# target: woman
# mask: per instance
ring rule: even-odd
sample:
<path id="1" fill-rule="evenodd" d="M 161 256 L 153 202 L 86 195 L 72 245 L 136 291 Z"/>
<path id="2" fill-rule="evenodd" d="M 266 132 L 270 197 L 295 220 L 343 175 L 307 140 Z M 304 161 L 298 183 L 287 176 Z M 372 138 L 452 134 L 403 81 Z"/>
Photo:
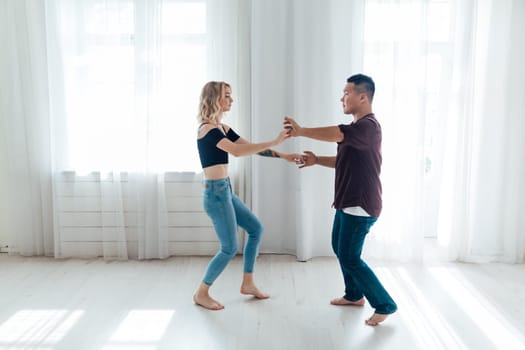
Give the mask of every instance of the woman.
<path id="1" fill-rule="evenodd" d="M 203 87 L 201 95 L 198 118 L 199 124 L 197 143 L 204 176 L 204 208 L 212 221 L 221 245 L 220 249 L 210 262 L 204 277 L 193 299 L 196 304 L 211 310 L 219 310 L 225 307 L 209 295 L 209 288 L 235 255 L 238 247 L 237 236 L 237 225 L 248 231 L 248 237 L 244 250 L 244 258 L 243 278 L 240 290 L 241 294 L 252 295 L 259 299 L 268 299 L 269 295 L 260 291 L 256 286 L 253 279 L 253 271 L 259 244 L 263 231 L 263 227 L 257 218 L 232 191 L 228 175 L 228 153 L 237 156 L 245 156 L 258 153 L 264 156 L 282 157 L 290 161 L 301 157 L 294 154 L 284 154 L 268 149 L 279 144 L 289 137 L 287 130 L 282 130 L 274 140 L 260 143 L 251 143 L 238 135 L 232 128 L 222 122 L 225 112 L 229 111 L 233 102 L 230 85 L 224 82 L 209 82 Z"/>

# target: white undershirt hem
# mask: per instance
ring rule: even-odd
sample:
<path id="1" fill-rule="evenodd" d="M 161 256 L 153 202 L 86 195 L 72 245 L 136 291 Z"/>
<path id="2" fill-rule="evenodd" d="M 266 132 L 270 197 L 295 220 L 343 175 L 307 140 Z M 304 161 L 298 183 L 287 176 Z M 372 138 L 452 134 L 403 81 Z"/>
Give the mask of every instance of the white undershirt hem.
<path id="1" fill-rule="evenodd" d="M 370 217 L 370 216 L 362 207 L 358 206 L 355 206 L 351 207 L 343 208 L 342 211 L 348 214 L 356 216 Z"/>

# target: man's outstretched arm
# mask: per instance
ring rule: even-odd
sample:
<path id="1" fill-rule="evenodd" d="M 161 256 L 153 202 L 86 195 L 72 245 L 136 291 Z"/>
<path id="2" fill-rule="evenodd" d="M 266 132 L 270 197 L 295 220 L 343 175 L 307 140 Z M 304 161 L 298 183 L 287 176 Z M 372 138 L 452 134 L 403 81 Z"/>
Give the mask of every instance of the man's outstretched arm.
<path id="1" fill-rule="evenodd" d="M 302 127 L 292 118 L 285 116 L 284 121 L 284 127 L 289 130 L 289 135 L 296 137 L 301 136 L 310 138 L 315 139 L 320 141 L 335 142 L 340 142 L 344 139 L 344 135 L 338 126 L 319 127 L 313 128 L 308 128 Z"/>
<path id="2" fill-rule="evenodd" d="M 318 156 L 312 152 L 310 151 L 305 151 L 301 157 L 302 157 L 303 164 L 298 168 L 302 168 L 314 165 L 319 165 L 331 168 L 335 168 L 336 158 L 335 156 Z"/>

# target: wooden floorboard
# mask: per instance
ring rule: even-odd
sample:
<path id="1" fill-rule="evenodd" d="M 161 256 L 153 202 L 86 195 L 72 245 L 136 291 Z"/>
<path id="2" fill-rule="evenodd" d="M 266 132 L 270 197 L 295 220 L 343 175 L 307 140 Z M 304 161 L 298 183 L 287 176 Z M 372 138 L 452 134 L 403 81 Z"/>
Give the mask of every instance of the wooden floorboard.
<path id="1" fill-rule="evenodd" d="M 369 263 L 398 303 L 399 311 L 376 328 L 365 326 L 364 321 L 373 311 L 367 303 L 364 307 L 338 307 L 329 305 L 329 299 L 343 295 L 343 285 L 337 261 L 334 257 L 315 258 L 307 262 L 298 262 L 294 257 L 285 255 L 261 255 L 257 262 L 256 281 L 260 288 L 273 296 L 268 300 L 255 300 L 239 293 L 242 271 L 242 256 L 236 256 L 212 288 L 212 295 L 226 306 L 222 311 L 208 311 L 192 303 L 192 295 L 205 270 L 210 257 L 175 257 L 165 260 L 141 261 L 117 261 L 10 257 L 0 253 L 0 349 L 62 349 L 67 350 L 94 349 L 114 350 L 163 349 L 455 349 L 525 349 L 525 265 L 485 264 L 480 265 L 427 261 L 423 264 L 401 264 Z"/>

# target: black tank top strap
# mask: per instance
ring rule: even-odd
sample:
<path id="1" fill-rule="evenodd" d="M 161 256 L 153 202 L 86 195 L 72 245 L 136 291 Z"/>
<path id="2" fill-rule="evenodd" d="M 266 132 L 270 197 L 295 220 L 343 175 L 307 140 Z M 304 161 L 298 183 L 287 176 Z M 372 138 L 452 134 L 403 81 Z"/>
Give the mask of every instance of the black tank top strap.
<path id="1" fill-rule="evenodd" d="M 201 123 L 198 127 L 197 131 L 199 132 L 197 133 L 200 133 L 203 126 L 206 125 L 211 124 L 213 123 L 208 122 L 205 122 Z"/>

